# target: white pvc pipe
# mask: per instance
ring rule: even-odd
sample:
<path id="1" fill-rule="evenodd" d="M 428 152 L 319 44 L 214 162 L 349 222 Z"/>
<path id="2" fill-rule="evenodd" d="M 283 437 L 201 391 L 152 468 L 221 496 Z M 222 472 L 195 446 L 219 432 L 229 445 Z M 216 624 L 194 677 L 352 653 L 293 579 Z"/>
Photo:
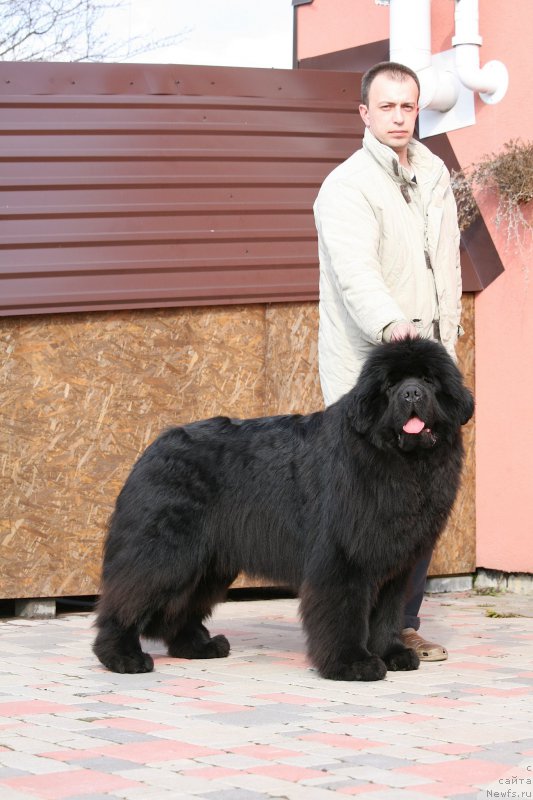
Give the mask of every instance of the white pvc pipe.
<path id="1" fill-rule="evenodd" d="M 420 107 L 442 111 L 446 111 L 453 107 L 457 101 L 458 91 L 455 79 L 451 72 L 436 69 L 432 64 L 431 49 L 431 0 L 390 0 L 390 60 L 404 64 L 416 72 L 420 82 Z"/>
<path id="2" fill-rule="evenodd" d="M 390 0 L 390 60 L 404 64 L 417 72 L 431 66 L 431 36 L 430 13 L 430 0 Z"/>
<path id="3" fill-rule="evenodd" d="M 482 38 L 479 34 L 479 13 L 478 0 L 455 0 L 455 34 L 451 41 L 455 51 L 455 62 L 458 77 L 465 87 L 475 92 L 479 92 L 482 99 L 487 103 L 495 103 L 502 99 L 507 90 L 508 82 L 508 74 L 505 65 L 499 61 L 490 61 L 481 70 L 480 65 L 480 49 L 482 42 Z"/>

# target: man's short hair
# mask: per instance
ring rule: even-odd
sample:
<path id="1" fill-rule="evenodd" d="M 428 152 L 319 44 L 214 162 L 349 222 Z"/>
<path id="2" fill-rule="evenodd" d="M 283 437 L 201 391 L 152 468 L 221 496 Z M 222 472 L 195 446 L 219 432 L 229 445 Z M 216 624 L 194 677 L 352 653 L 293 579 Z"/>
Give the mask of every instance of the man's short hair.
<path id="1" fill-rule="evenodd" d="M 369 93 L 371 84 L 377 75 L 381 73 L 386 73 L 393 79 L 402 81 L 409 77 L 413 79 L 417 86 L 419 96 L 420 94 L 420 82 L 416 73 L 407 66 L 397 62 L 386 61 L 378 63 L 369 69 L 363 76 L 361 85 L 362 103 L 368 107 Z"/>

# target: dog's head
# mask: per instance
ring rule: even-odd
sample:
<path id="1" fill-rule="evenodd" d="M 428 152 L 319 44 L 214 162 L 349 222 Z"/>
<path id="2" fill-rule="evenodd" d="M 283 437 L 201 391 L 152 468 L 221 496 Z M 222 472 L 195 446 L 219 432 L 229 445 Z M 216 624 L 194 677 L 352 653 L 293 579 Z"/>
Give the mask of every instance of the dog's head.
<path id="1" fill-rule="evenodd" d="M 474 412 L 474 401 L 471 393 L 464 385 L 461 373 L 442 345 L 425 339 L 406 339 L 378 346 L 366 362 L 351 396 L 351 421 L 357 431 L 380 448 L 398 448 L 405 452 L 436 447 L 443 442 L 453 440 L 459 428 L 468 422 Z"/>

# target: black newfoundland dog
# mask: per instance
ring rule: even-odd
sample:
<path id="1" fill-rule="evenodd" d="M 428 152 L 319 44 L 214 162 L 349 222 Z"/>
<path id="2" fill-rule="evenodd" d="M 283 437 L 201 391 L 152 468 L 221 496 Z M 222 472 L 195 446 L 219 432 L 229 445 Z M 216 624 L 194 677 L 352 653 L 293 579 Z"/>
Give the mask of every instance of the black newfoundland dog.
<path id="1" fill-rule="evenodd" d="M 226 657 L 231 647 L 224 635 L 211 636 L 203 623 L 241 570 L 296 588 L 311 661 L 325 679 L 370 681 L 384 678 L 387 670 L 414 670 L 420 665 L 417 655 L 400 642 L 405 588 L 413 563 L 432 548 L 447 520 L 458 488 L 463 457 L 461 428 L 473 415 L 474 403 L 458 369 L 440 344 L 428 340 L 410 339 L 379 346 L 365 364 L 355 388 L 326 410 L 304 416 L 292 415 L 243 420 L 220 417 L 169 429 L 147 448 L 135 465 L 118 498 L 105 545 L 102 593 L 99 605 L 94 652 L 105 667 L 122 674 L 152 671 L 153 659 L 141 649 L 139 635 L 165 640 L 170 656 L 189 659 Z"/>

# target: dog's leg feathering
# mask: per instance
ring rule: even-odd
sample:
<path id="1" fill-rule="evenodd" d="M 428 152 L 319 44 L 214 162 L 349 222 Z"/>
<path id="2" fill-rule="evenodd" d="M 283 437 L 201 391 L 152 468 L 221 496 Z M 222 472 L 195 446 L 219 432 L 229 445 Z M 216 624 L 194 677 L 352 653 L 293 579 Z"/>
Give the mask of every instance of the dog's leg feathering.
<path id="1" fill-rule="evenodd" d="M 360 579 L 325 583 L 317 578 L 306 580 L 301 593 L 301 615 L 308 639 L 308 650 L 310 659 L 324 678 L 345 681 L 372 681 L 384 679 L 387 671 L 384 661 L 378 656 L 371 653 L 367 647 L 371 598 L 371 588 Z"/>

